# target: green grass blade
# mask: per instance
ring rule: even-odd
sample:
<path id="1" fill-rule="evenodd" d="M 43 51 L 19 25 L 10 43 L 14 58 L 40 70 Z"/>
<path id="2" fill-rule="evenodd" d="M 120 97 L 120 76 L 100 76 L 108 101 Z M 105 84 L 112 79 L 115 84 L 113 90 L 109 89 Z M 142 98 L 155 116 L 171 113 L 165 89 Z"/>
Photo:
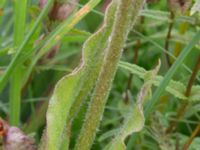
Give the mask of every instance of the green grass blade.
<path id="1" fill-rule="evenodd" d="M 26 75 L 25 80 L 28 78 L 31 73 L 34 66 L 41 57 L 51 48 L 67 34 L 65 33 L 67 33 L 84 17 L 96 6 L 99 1 L 100 0 L 93 0 L 91 1 L 90 1 L 82 8 L 76 13 L 70 16 L 62 23 L 47 36 L 35 49 L 35 50 L 39 50 L 38 54 L 35 57 L 29 67 Z M 30 53 L 26 54 L 29 55 L 29 54 Z"/>
<path id="2" fill-rule="evenodd" d="M 157 48 L 171 57 L 175 60 L 177 59 L 176 56 L 175 56 L 171 53 L 165 49 L 151 38 L 147 36 L 146 36 L 139 32 L 135 30 L 133 32 L 145 40 L 149 41 L 151 43 Z M 192 70 L 187 66 L 183 63 L 181 66 L 183 66 L 187 72 L 188 71 L 190 73 L 192 73 Z M 197 75 L 197 79 L 200 81 L 199 77 Z"/>
<path id="3" fill-rule="evenodd" d="M 25 35 L 25 31 L 26 17 L 27 0 L 25 0 L 22 2 L 16 1 L 16 3 L 14 3 L 14 16 L 15 14 L 14 21 L 14 47 L 18 47 L 22 42 L 24 39 Z"/>
<path id="4" fill-rule="evenodd" d="M 33 26 L 31 30 L 23 42 L 19 47 L 14 57 L 8 67 L 6 71 L 2 77 L 0 79 L 0 92 L 2 91 L 6 84 L 9 78 L 14 70 L 14 68 L 18 65 L 18 61 L 20 61 L 20 57 L 25 50 L 26 50 L 25 47 L 33 35 L 37 28 L 40 24 L 42 20 L 46 15 L 53 2 L 53 0 L 48 0 L 47 3 L 37 19 Z"/>
<path id="5" fill-rule="evenodd" d="M 22 75 L 21 77 L 22 70 L 21 66 L 17 66 L 14 70 L 13 75 L 11 79 L 10 92 L 10 98 L 9 96 L 10 102 L 10 124 L 13 125 L 18 126 L 20 122 L 20 111 L 21 95 L 21 91 L 22 81 L 21 83 Z M 15 14 L 14 21 L 14 38 L 13 43 L 14 47 L 18 47 L 23 41 L 25 36 L 25 28 L 26 20 L 27 0 L 25 0 L 21 2 L 17 1 L 14 4 L 14 16 Z"/>

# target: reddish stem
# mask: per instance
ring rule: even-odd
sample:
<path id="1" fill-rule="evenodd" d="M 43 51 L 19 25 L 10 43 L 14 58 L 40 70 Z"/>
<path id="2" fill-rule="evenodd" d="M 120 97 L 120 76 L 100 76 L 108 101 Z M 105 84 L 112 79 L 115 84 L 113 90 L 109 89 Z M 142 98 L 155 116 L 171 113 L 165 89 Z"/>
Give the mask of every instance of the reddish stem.
<path id="1" fill-rule="evenodd" d="M 187 150 L 191 144 L 193 140 L 198 134 L 199 132 L 200 134 L 200 122 L 196 127 L 194 131 L 193 130 L 192 134 L 185 144 L 183 146 L 182 150 Z"/>
<path id="2" fill-rule="evenodd" d="M 199 69 L 200 69 L 200 54 L 195 65 L 191 76 L 186 89 L 185 94 L 186 97 L 189 97 L 192 89 L 192 86 L 194 82 Z M 189 102 L 185 102 L 183 103 L 182 103 L 181 107 L 178 109 L 176 117 L 178 121 L 182 116 L 183 116 L 186 110 L 188 103 Z M 174 121 L 172 122 L 171 123 L 169 127 L 166 131 L 167 133 L 171 132 L 176 129 L 177 125 L 178 124 Z"/>

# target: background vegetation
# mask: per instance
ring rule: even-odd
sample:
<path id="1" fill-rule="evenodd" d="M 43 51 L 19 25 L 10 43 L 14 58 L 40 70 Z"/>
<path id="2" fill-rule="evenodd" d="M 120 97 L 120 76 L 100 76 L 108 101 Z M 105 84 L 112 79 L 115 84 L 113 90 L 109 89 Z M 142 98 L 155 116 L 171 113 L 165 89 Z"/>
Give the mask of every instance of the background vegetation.
<path id="1" fill-rule="evenodd" d="M 92 117 L 88 119 L 85 115 L 89 104 L 91 107 L 90 99 L 95 97 L 93 88 L 96 84 L 96 89 L 101 86 L 96 83 L 101 67 L 104 63 L 104 70 L 111 70 L 112 74 L 110 78 L 115 75 L 111 90 L 106 87 L 108 97 L 104 112 L 103 117 L 99 113 L 99 121 L 102 117 L 99 129 L 94 128 L 97 134 L 91 149 L 117 149 L 113 145 L 125 141 L 126 149 L 158 150 L 186 149 L 195 150 L 200 150 L 200 102 L 200 71 L 200 16 L 200 1 L 156 0 L 148 0 L 144 5 L 138 16 L 134 26 L 131 30 L 124 45 L 124 51 L 118 65 L 116 75 L 112 65 L 105 65 L 105 50 L 113 40 L 110 36 L 114 27 L 113 25 L 116 9 L 114 4 L 107 16 L 107 22 L 104 18 L 106 9 L 110 1 L 90 0 L 73 0 L 54 2 L 50 0 L 44 6 L 41 1 L 34 0 L 14 1 L 0 0 L 0 7 L 0 116 L 11 126 L 17 126 L 26 134 L 33 137 L 38 145 L 47 125 L 47 138 L 44 143 L 48 143 L 50 150 L 59 143 L 64 148 L 68 143 L 59 139 L 61 132 L 67 130 L 65 139 L 67 142 L 70 134 L 70 149 L 80 149 L 80 145 L 75 143 L 87 136 L 87 127 L 81 130 L 84 120 L 87 124 Z M 66 76 L 78 66 L 82 60 L 86 64 L 74 77 Z M 59 14 L 59 8 L 65 3 L 64 11 Z M 81 103 L 74 101 L 80 98 L 88 99 Z M 100 82 L 102 87 L 108 83 Z M 81 58 L 84 50 L 85 58 Z M 128 26 L 133 23 L 127 21 Z M 130 10 L 132 15 L 134 11 Z"/>

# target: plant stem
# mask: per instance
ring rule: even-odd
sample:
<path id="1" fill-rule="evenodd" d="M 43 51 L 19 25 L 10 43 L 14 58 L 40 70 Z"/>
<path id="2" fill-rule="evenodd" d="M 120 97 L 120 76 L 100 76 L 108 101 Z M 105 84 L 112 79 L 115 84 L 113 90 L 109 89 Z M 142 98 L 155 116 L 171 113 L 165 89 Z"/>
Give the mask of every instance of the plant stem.
<path id="1" fill-rule="evenodd" d="M 22 80 L 21 82 L 22 76 L 21 78 L 22 72 L 22 67 L 20 66 L 16 66 L 18 67 L 14 68 L 14 72 L 11 80 L 10 93 L 10 124 L 13 125 L 18 126 L 20 121 L 20 112 L 21 94 L 21 86 Z M 25 0 L 22 2 L 16 1 L 14 5 L 15 18 L 14 21 L 14 47 L 19 47 L 22 42 L 23 42 L 25 34 L 26 13 L 27 4 L 27 0 Z"/>
<path id="2" fill-rule="evenodd" d="M 189 97 L 191 92 L 193 83 L 195 80 L 197 74 L 200 67 L 200 54 L 198 58 L 198 59 L 195 65 L 191 76 L 189 81 L 185 92 L 185 96 Z M 184 114 L 188 104 L 189 103 L 185 102 L 183 103 L 182 103 L 181 107 L 178 109 L 176 117 L 177 119 L 175 120 L 179 120 Z M 175 122 L 171 122 L 169 127 L 166 131 L 167 133 L 171 132 L 176 129 L 177 123 L 177 121 L 173 121 Z"/>
<path id="3" fill-rule="evenodd" d="M 85 121 L 81 130 L 79 137 L 75 146 L 75 150 L 89 150 L 93 142 L 98 127 L 102 118 L 105 106 L 112 84 L 117 68 L 118 63 L 121 56 L 123 47 L 129 31 L 132 24 L 136 19 L 138 15 L 139 11 L 142 7 L 144 2 L 144 0 L 129 0 L 123 1 L 125 0 L 120 0 L 118 4 L 118 8 L 116 13 L 115 20 L 112 33 L 111 34 L 110 42 L 107 49 L 106 48 L 106 53 L 102 68 L 97 82 L 95 90 L 92 97 L 90 105 L 87 112 Z"/>
<path id="4" fill-rule="evenodd" d="M 182 150 L 187 150 L 191 144 L 193 140 L 196 136 L 199 132 L 200 134 L 200 122 L 196 127 L 194 131 L 193 130 L 192 134 L 185 144 L 183 146 Z"/>
<path id="5" fill-rule="evenodd" d="M 168 31 L 165 42 L 165 47 L 166 51 L 170 52 L 169 51 L 169 41 L 171 37 L 171 32 L 173 27 L 174 13 L 172 12 L 171 11 L 170 16 L 171 22 L 169 24 Z M 169 68 L 171 65 L 170 56 L 166 53 L 165 53 L 167 61 Z"/>
<path id="6" fill-rule="evenodd" d="M 130 100 L 129 97 L 129 91 L 131 88 L 131 86 L 133 78 L 133 74 L 130 74 L 128 79 L 128 83 L 125 91 L 125 95 L 124 100 L 125 104 L 129 104 Z M 134 52 L 135 50 L 134 56 L 132 61 L 134 65 L 135 64 L 136 64 L 138 60 L 138 56 L 139 50 L 141 46 L 141 42 L 138 38 L 135 49 Z"/>
<path id="7" fill-rule="evenodd" d="M 190 80 L 189 80 L 185 94 L 185 96 L 189 97 L 190 94 L 192 89 L 193 82 L 194 82 L 199 69 L 200 69 L 200 55 L 199 55 L 196 63 L 191 76 Z"/>

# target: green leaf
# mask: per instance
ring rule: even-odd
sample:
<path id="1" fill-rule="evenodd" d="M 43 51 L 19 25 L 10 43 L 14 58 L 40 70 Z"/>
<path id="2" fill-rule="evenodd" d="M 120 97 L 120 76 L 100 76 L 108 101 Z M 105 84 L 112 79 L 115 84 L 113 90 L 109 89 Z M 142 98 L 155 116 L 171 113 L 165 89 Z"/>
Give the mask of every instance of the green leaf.
<path id="1" fill-rule="evenodd" d="M 162 21 L 163 23 L 173 21 L 170 18 L 170 13 L 166 11 L 154 10 L 148 9 L 144 9 L 146 10 L 142 10 L 140 14 L 140 16 L 145 16 L 143 17 L 154 19 L 158 21 Z M 176 22 L 186 22 L 191 24 L 195 24 L 195 19 L 193 17 L 185 16 L 181 15 L 183 16 L 177 16 L 175 19 Z"/>
<path id="2" fill-rule="evenodd" d="M 200 0 L 196 0 L 194 4 L 191 9 L 190 14 L 192 15 L 196 13 L 198 13 L 199 16 L 200 12 Z"/>
<path id="3" fill-rule="evenodd" d="M 120 131 L 119 132 L 111 142 L 105 149 L 108 150 L 125 150 L 126 148 L 124 142 L 127 137 L 128 136 L 133 133 L 141 131 L 144 126 L 145 120 L 144 114 L 143 111 L 143 104 L 146 99 L 149 99 L 149 91 L 151 91 L 151 89 L 153 82 L 152 82 L 156 76 L 160 67 L 160 62 L 159 65 L 154 69 L 145 73 L 144 78 L 144 83 L 137 97 L 137 102 L 134 106 L 133 108 L 130 108 L 129 113 L 125 119 L 125 121 Z"/>
<path id="4" fill-rule="evenodd" d="M 102 66 L 100 74 L 97 81 L 96 86 L 91 99 L 90 104 L 87 111 L 84 124 L 83 125 L 75 146 L 75 150 L 86 150 L 90 149 L 93 143 L 96 133 L 97 130 L 101 121 L 109 93 L 112 86 L 112 85 L 120 58 L 122 54 L 122 50 L 125 42 L 127 38 L 129 31 L 136 21 L 137 18 L 140 11 L 143 7 L 142 7 L 145 1 L 141 0 L 133 0 L 135 1 L 129 0 L 125 1 L 121 0 L 117 1 L 113 0 L 113 3 L 117 3 L 118 7 L 115 16 L 115 18 L 111 35 L 108 41 L 109 41 L 108 47 L 107 47 L 105 52 L 106 52 L 104 60 Z"/>
<path id="5" fill-rule="evenodd" d="M 89 76 L 90 78 L 85 79 L 83 88 L 82 88 L 73 105 L 71 109 L 70 116 L 70 118 L 74 118 L 74 117 L 79 110 L 80 107 L 84 99 L 90 92 L 94 86 L 98 77 L 105 53 L 105 48 L 107 47 L 109 39 L 109 37 L 111 33 L 114 20 L 114 14 L 116 10 L 116 5 L 114 5 L 109 8 L 111 9 L 107 11 L 105 15 L 105 20 L 103 26 L 94 34 L 88 40 L 85 44 L 84 48 L 83 49 L 90 59 L 87 60 L 90 61 L 91 68 L 88 67 Z"/>
<path id="6" fill-rule="evenodd" d="M 192 88 L 191 94 L 188 99 L 184 94 L 185 90 L 186 90 L 186 86 L 182 83 L 177 81 L 171 80 L 170 81 L 165 90 L 174 96 L 180 99 L 184 100 L 188 100 L 190 102 L 199 101 L 200 99 L 200 86 L 198 85 L 194 85 Z M 146 71 L 145 69 L 134 64 L 126 63 L 128 62 L 122 62 L 122 60 L 119 64 L 119 68 L 120 67 L 129 71 L 133 74 L 137 75 L 139 78 L 144 79 Z M 164 77 L 161 76 L 156 76 L 156 78 L 152 81 L 154 86 L 159 86 Z"/>
<path id="7" fill-rule="evenodd" d="M 60 144 L 62 140 L 63 132 L 65 130 L 67 119 L 69 119 L 68 121 L 73 118 L 76 113 L 81 105 L 82 102 L 87 96 L 91 90 L 95 83 L 100 70 L 100 67 L 102 63 L 104 55 L 104 50 L 107 44 L 112 28 L 114 12 L 115 12 L 116 6 L 112 6 L 106 16 L 105 22 L 103 26 L 94 34 L 87 40 L 83 47 L 83 56 L 82 61 L 79 67 L 75 69 L 72 73 L 64 77 L 58 82 L 56 86 L 52 97 L 50 101 L 49 106 L 47 113 L 46 146 L 47 150 L 54 150 L 59 149 Z"/>

